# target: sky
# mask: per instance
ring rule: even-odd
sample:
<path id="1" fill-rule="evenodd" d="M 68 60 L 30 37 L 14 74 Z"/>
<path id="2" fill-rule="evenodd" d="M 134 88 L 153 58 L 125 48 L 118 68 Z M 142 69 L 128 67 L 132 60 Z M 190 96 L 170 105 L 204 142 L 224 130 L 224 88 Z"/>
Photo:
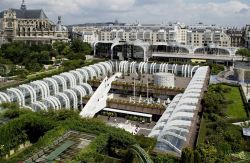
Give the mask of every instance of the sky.
<path id="1" fill-rule="evenodd" d="M 25 0 L 28 9 L 43 9 L 48 17 L 53 21 L 57 21 L 57 16 L 62 16 L 63 24 L 68 25 L 73 24 L 114 21 L 116 18 L 119 22 L 130 23 L 140 22 L 141 24 L 156 23 L 158 24 L 172 22 L 181 22 L 188 25 L 202 22 L 205 24 L 216 24 L 222 26 L 230 26 L 241 27 L 247 24 L 250 24 L 250 0 Z M 0 11 L 10 8 L 20 8 L 21 0 L 0 0 Z"/>

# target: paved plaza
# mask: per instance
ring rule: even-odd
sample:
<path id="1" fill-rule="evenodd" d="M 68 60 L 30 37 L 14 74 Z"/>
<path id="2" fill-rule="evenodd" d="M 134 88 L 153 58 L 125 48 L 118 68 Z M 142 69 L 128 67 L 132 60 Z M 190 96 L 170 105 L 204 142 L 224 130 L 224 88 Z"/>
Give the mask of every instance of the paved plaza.
<path id="1" fill-rule="evenodd" d="M 147 123 L 138 122 L 125 119 L 126 118 L 116 117 L 109 117 L 100 115 L 97 117 L 103 120 L 109 125 L 119 128 L 121 128 L 135 135 L 141 135 L 148 136 L 151 131 L 151 129 L 155 126 L 155 122 Z"/>

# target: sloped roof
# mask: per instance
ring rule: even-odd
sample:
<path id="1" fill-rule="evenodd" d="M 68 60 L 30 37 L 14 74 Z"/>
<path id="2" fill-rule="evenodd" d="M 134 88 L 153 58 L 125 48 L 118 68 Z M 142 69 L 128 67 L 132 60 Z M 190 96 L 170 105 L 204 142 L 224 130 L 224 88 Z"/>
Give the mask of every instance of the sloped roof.
<path id="1" fill-rule="evenodd" d="M 0 18 L 3 18 L 3 12 L 4 14 L 3 10 L 1 13 L 0 11 Z"/>
<path id="2" fill-rule="evenodd" d="M 14 9 L 10 9 L 16 12 L 16 18 L 19 19 L 48 19 L 48 18 L 42 9 L 34 10 L 28 10 Z M 0 18 L 3 18 L 4 12 L 3 10 L 1 13 L 0 11 Z"/>

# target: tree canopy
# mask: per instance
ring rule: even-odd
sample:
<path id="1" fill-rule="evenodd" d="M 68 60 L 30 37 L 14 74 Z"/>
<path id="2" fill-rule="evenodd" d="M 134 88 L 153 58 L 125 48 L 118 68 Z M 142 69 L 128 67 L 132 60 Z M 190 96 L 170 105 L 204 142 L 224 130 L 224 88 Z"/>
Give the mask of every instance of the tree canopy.
<path id="1" fill-rule="evenodd" d="M 26 44 L 21 41 L 15 41 L 11 43 L 7 43 L 2 45 L 0 49 L 0 63 L 7 65 L 11 65 L 10 70 L 12 71 L 7 75 L 18 75 L 23 74 L 20 76 L 25 76 L 28 74 L 25 72 L 37 72 L 43 69 L 44 65 L 48 64 L 52 64 L 51 58 L 54 57 L 57 59 L 66 58 L 73 61 L 71 62 L 69 61 L 63 65 L 71 67 L 77 67 L 83 64 L 86 58 L 85 55 L 91 54 L 92 50 L 91 46 L 87 43 L 81 42 L 83 41 L 76 39 L 78 40 L 74 40 L 70 43 L 61 42 L 61 41 L 54 42 L 52 46 L 48 44 Z"/>
<path id="2" fill-rule="evenodd" d="M 241 48 L 237 50 L 236 55 L 241 55 L 243 58 L 244 60 L 244 57 L 250 57 L 250 50 L 249 50 L 245 48 Z"/>

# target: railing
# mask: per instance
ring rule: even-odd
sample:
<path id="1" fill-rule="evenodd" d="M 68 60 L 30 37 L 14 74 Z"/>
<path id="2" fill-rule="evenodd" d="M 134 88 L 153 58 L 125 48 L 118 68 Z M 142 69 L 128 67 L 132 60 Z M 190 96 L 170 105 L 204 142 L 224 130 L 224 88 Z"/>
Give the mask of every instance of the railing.
<path id="1" fill-rule="evenodd" d="M 181 53 L 171 53 L 157 52 L 153 52 L 152 55 L 154 57 L 171 57 L 188 58 L 193 58 L 208 59 L 212 59 L 229 60 L 241 60 L 243 59 L 242 56 L 232 55 L 223 55 L 207 54 L 197 54 Z"/>

